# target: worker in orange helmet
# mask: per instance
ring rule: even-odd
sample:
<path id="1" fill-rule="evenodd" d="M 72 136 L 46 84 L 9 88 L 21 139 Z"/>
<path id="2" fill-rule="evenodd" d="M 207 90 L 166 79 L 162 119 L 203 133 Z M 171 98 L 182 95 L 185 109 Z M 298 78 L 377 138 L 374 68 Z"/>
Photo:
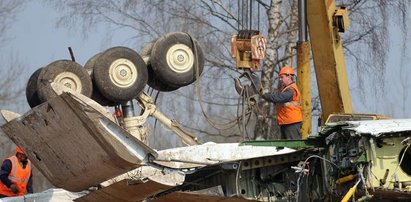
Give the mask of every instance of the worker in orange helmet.
<path id="1" fill-rule="evenodd" d="M 33 193 L 32 180 L 32 165 L 30 161 L 27 157 L 25 153 L 20 147 L 16 147 L 16 154 L 10 157 L 3 161 L 0 172 L 0 198 L 6 197 L 17 196 L 21 196 L 27 193 Z"/>
<path id="2" fill-rule="evenodd" d="M 266 93 L 261 96 L 267 101 L 272 102 L 276 105 L 277 121 L 280 127 L 281 133 L 281 139 L 301 139 L 300 132 L 302 124 L 302 110 L 300 100 L 300 93 L 294 81 L 295 71 L 289 66 L 284 66 L 279 73 L 279 79 L 282 86 L 277 93 Z"/>

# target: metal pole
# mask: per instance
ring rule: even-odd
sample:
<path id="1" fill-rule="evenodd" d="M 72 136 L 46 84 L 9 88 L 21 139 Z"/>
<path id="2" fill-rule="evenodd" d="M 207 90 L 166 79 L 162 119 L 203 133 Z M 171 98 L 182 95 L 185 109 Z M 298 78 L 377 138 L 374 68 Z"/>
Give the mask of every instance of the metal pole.
<path id="1" fill-rule="evenodd" d="M 121 104 L 123 115 L 123 120 L 124 124 L 123 127 L 132 135 L 141 141 L 146 143 L 146 137 L 147 135 L 146 130 L 139 130 L 143 127 L 140 125 L 138 119 L 140 118 L 135 116 L 133 101 L 126 101 L 128 102 Z"/>
<path id="2" fill-rule="evenodd" d="M 126 117 L 133 117 L 135 116 L 134 111 L 134 107 L 132 101 L 129 101 L 121 105 L 122 107 L 123 116 Z"/>
<path id="3" fill-rule="evenodd" d="M 311 110 L 312 106 L 311 99 L 311 84 L 310 61 L 310 43 L 307 36 L 306 0 L 298 0 L 298 7 L 299 29 L 299 40 L 297 43 L 297 77 L 298 75 L 297 84 L 299 89 L 301 93 L 301 101 L 303 118 L 303 122 L 301 130 L 301 135 L 302 139 L 307 139 L 312 130 L 312 117 Z"/>
<path id="4" fill-rule="evenodd" d="M 298 11 L 299 29 L 299 42 L 307 41 L 308 40 L 307 31 L 307 22 L 306 18 L 307 14 L 306 9 L 306 0 L 298 0 Z"/>

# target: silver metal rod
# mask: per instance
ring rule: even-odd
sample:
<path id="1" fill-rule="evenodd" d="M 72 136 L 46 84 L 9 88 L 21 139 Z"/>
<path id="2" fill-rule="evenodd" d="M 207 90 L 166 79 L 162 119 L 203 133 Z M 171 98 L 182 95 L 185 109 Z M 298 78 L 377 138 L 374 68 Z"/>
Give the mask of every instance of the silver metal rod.
<path id="1" fill-rule="evenodd" d="M 123 104 L 122 103 L 122 108 L 123 116 L 126 117 L 133 117 L 135 116 L 134 111 L 134 106 L 132 101 L 129 101 L 127 102 Z"/>
<path id="2" fill-rule="evenodd" d="M 306 41 L 308 40 L 307 33 L 307 22 L 306 15 L 307 17 L 306 10 L 306 0 L 298 0 L 298 11 L 299 29 L 299 41 L 302 42 Z"/>

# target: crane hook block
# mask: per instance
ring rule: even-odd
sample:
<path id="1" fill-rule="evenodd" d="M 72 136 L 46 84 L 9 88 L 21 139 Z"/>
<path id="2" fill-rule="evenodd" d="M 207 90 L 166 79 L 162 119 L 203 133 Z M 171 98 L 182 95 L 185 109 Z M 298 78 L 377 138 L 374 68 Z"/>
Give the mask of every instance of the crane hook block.
<path id="1" fill-rule="evenodd" d="M 236 65 L 237 69 L 251 69 L 258 70 L 260 63 L 259 65 L 260 60 L 264 59 L 265 55 L 266 45 L 267 41 L 266 40 L 259 31 L 255 30 L 240 30 L 238 34 L 233 36 L 231 40 L 231 52 L 232 56 L 236 61 Z"/>

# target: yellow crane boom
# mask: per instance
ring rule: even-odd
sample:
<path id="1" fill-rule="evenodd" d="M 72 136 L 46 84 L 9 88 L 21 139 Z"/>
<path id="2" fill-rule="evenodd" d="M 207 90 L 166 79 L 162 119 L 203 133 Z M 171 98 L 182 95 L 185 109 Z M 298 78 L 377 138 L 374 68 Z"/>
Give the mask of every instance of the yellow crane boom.
<path id="1" fill-rule="evenodd" d="M 331 113 L 352 113 L 352 106 L 347 77 L 347 73 L 341 37 L 339 32 L 344 32 L 349 26 L 347 11 L 344 7 L 337 8 L 334 0 L 318 0 L 307 3 L 307 20 L 314 64 L 322 112 L 321 119 L 323 123 Z M 310 98 L 304 95 L 311 88 L 302 88 L 303 99 L 302 103 L 310 102 Z M 309 128 L 311 123 L 303 125 L 303 139 L 310 130 Z M 310 116 L 310 109 L 305 109 L 304 117 Z M 306 74 L 301 77 L 309 77 L 309 74 Z M 307 82 L 302 82 L 301 84 L 307 85 Z M 303 80 L 308 80 L 298 76 Z"/>
<path id="2" fill-rule="evenodd" d="M 325 120 L 332 113 L 352 113 L 352 106 L 346 72 L 346 68 L 341 37 L 340 36 L 339 31 L 344 31 L 347 26 L 349 25 L 348 18 L 341 14 L 342 11 L 337 9 L 334 0 L 318 0 L 316 1 L 310 1 L 307 5 L 307 19 L 311 41 L 312 51 L 316 75 L 320 99 L 322 111 L 322 120 Z"/>

